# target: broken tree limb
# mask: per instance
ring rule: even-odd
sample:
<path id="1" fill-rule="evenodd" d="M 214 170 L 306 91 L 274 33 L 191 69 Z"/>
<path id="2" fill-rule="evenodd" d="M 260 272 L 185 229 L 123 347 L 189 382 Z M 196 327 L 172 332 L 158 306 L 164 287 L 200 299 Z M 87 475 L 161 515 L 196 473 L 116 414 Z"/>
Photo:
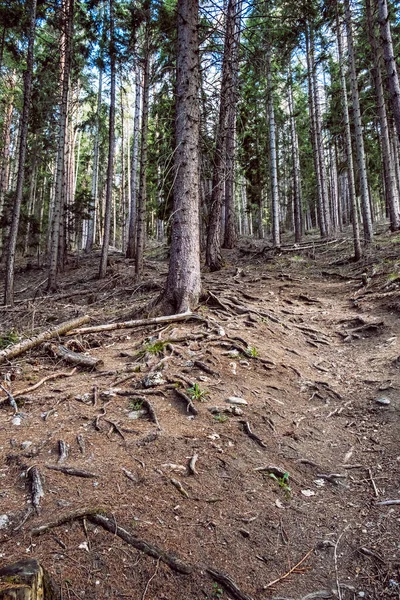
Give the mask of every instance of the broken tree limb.
<path id="1" fill-rule="evenodd" d="M 173 554 L 167 552 L 161 548 L 137 537 L 116 524 L 115 520 L 99 514 L 95 514 L 93 515 L 88 515 L 88 519 L 92 522 L 102 527 L 114 535 L 116 535 L 138 550 L 154 558 L 159 559 L 173 570 L 183 574 L 190 574 L 193 570 L 192 566 L 184 562 Z"/>
<path id="2" fill-rule="evenodd" d="M 42 343 L 58 336 L 63 335 L 72 329 L 78 327 L 83 324 L 89 322 L 90 318 L 86 315 L 81 317 L 68 321 L 62 323 L 30 338 L 24 340 L 5 349 L 0 352 L 0 364 L 25 352 L 37 346 Z"/>
<path id="3" fill-rule="evenodd" d="M 94 514 L 98 514 L 105 511 L 105 509 L 100 507 L 83 507 L 67 513 L 62 514 L 57 518 L 55 520 L 44 523 L 35 527 L 30 531 L 30 535 L 34 537 L 42 535 L 51 529 L 58 527 L 74 520 L 77 520 Z"/>
<path id="4" fill-rule="evenodd" d="M 219 583 L 234 597 L 238 600 L 253 600 L 252 597 L 242 592 L 237 585 L 229 575 L 223 572 L 211 567 L 206 567 L 207 572 L 215 581 Z"/>
<path id="5" fill-rule="evenodd" d="M 204 321 L 203 317 L 189 311 L 187 312 L 173 315 L 150 318 L 111 323 L 89 327 L 85 327 L 74 329 L 67 334 L 69 335 L 73 335 L 107 331 L 144 326 L 149 326 L 164 323 L 168 323 L 189 320 L 195 320 Z"/>
<path id="6" fill-rule="evenodd" d="M 75 374 L 77 368 L 73 368 L 71 372 L 67 373 L 65 372 L 61 372 L 46 376 L 36 383 L 30 387 L 15 391 L 13 394 L 14 398 L 19 396 L 28 394 L 37 389 L 46 382 L 57 378 L 64 377 L 69 377 Z"/>
<path id="7" fill-rule="evenodd" d="M 94 369 L 104 364 L 102 359 L 98 359 L 78 353 L 70 350 L 61 344 L 47 343 L 45 345 L 46 350 L 48 350 L 56 356 L 61 359 L 65 362 L 81 367 L 85 368 Z"/>
<path id="8" fill-rule="evenodd" d="M 83 470 L 77 469 L 70 467 L 58 466 L 46 465 L 46 468 L 52 470 L 61 472 L 66 475 L 75 476 L 83 478 L 97 478 L 98 476 L 99 475 Z"/>
<path id="9" fill-rule="evenodd" d="M 187 407 L 187 411 L 192 413 L 192 414 L 197 416 L 198 412 L 191 399 L 182 391 L 176 388 L 174 388 L 175 393 L 186 402 Z"/>
<path id="10" fill-rule="evenodd" d="M 31 491 L 32 504 L 38 515 L 39 514 L 40 508 L 40 500 L 44 497 L 44 493 L 43 488 L 41 476 L 39 470 L 36 466 L 33 466 L 27 470 L 27 475 L 30 481 Z"/>

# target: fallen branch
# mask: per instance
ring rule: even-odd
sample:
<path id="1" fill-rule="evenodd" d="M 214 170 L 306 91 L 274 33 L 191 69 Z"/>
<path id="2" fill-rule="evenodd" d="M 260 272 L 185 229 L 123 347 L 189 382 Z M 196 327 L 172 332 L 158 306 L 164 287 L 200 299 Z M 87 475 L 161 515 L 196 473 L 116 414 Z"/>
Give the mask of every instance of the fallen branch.
<path id="1" fill-rule="evenodd" d="M 90 318 L 86 315 L 69 321 L 64 322 L 33 337 L 24 340 L 5 349 L 0 352 L 0 364 L 4 363 L 5 361 L 15 357 L 37 346 L 46 341 L 61 335 L 64 335 L 72 329 L 78 327 L 83 324 L 89 322 Z"/>
<path id="2" fill-rule="evenodd" d="M 195 466 L 198 459 L 198 454 L 194 454 L 191 458 L 188 465 L 190 473 L 194 475 L 197 475 L 198 473 Z"/>
<path id="3" fill-rule="evenodd" d="M 103 360 L 84 355 L 70 350 L 64 346 L 60 344 L 47 343 L 45 346 L 46 349 L 51 351 L 54 355 L 66 362 L 72 364 L 85 368 L 94 369 L 103 364 Z"/>
<path id="4" fill-rule="evenodd" d="M 248 421 L 240 421 L 243 425 L 244 432 L 259 445 L 264 448 L 267 448 L 267 445 L 262 441 L 260 437 L 253 433 L 250 427 L 250 425 Z"/>
<path id="5" fill-rule="evenodd" d="M 263 586 L 263 589 L 267 589 L 272 586 L 286 578 L 291 574 L 307 559 L 309 555 L 313 552 L 314 548 L 312 548 L 312 549 L 308 551 L 306 555 L 294 566 L 287 572 L 283 575 L 279 577 L 271 582 Z"/>
<path id="6" fill-rule="evenodd" d="M 192 413 L 192 414 L 197 416 L 198 412 L 191 399 L 185 393 L 180 390 L 176 388 L 174 388 L 175 393 L 186 402 L 187 407 L 187 411 Z"/>
<path id="7" fill-rule="evenodd" d="M 376 504 L 384 506 L 395 505 L 400 505 L 400 499 L 395 499 L 391 500 L 381 501 Z"/>
<path id="8" fill-rule="evenodd" d="M 206 570 L 212 577 L 216 581 L 222 585 L 228 592 L 238 600 L 253 600 L 252 597 L 242 592 L 237 585 L 228 574 L 222 572 L 215 569 L 211 567 L 207 567 Z"/>
<path id="9" fill-rule="evenodd" d="M 37 389 L 41 386 L 46 382 L 57 378 L 64 377 L 70 377 L 76 373 L 76 367 L 71 372 L 67 373 L 65 372 L 61 372 L 46 376 L 39 381 L 35 384 L 27 388 L 20 390 L 14 392 L 13 394 L 14 398 L 19 396 L 28 394 Z"/>
<path id="10" fill-rule="evenodd" d="M 44 493 L 43 489 L 42 482 L 39 470 L 36 466 L 32 466 L 32 467 L 28 469 L 27 474 L 30 480 L 31 490 L 32 504 L 38 515 L 39 514 L 40 508 L 40 500 L 44 497 Z"/>
<path id="11" fill-rule="evenodd" d="M 58 442 L 59 456 L 58 463 L 61 463 L 65 461 L 68 457 L 68 446 L 65 441 L 60 439 Z"/>
<path id="12" fill-rule="evenodd" d="M 83 470 L 77 469 L 70 467 L 69 467 L 46 465 L 46 468 L 52 470 L 61 472 L 66 475 L 73 476 L 75 476 L 85 478 L 97 478 L 98 476 L 99 475 Z"/>
<path id="13" fill-rule="evenodd" d="M 78 328 L 68 332 L 68 335 L 73 335 L 107 331 L 144 326 L 149 326 L 158 324 L 189 320 L 198 320 L 203 321 L 204 319 L 200 316 L 189 311 L 188 312 L 146 319 L 142 319 L 111 323 L 95 326 Z"/>
<path id="14" fill-rule="evenodd" d="M 104 511 L 105 509 L 97 507 L 95 508 L 88 507 L 84 507 L 61 515 L 56 519 L 35 527 L 30 531 L 30 535 L 34 537 L 39 536 L 45 533 L 50 529 L 55 528 L 66 523 L 95 514 L 97 514 Z"/>
<path id="15" fill-rule="evenodd" d="M 89 520 L 97 525 L 101 526 L 114 535 L 116 535 L 138 550 L 154 558 L 159 559 L 167 565 L 173 570 L 183 574 L 189 574 L 193 571 L 193 567 L 187 564 L 173 554 L 167 552 L 161 548 L 137 537 L 116 524 L 115 520 L 99 514 L 92 514 L 87 516 Z"/>

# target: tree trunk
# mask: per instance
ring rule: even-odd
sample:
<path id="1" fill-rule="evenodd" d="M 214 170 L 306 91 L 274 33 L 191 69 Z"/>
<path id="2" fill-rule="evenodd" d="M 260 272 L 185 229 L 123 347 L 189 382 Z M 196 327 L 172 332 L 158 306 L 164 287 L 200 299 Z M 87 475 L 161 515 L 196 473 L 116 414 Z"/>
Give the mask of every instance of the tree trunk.
<path id="1" fill-rule="evenodd" d="M 224 240 L 223 247 L 231 249 L 235 247 L 237 238 L 235 210 L 235 148 L 236 126 L 236 120 L 238 89 L 238 75 L 239 57 L 240 35 L 240 28 L 242 5 L 242 0 L 236 0 L 235 13 L 235 23 L 234 42 L 232 62 L 232 82 L 231 97 L 228 109 L 227 124 L 226 147 L 226 159 L 225 163 L 226 167 L 225 190 L 225 219 Z"/>
<path id="2" fill-rule="evenodd" d="M 301 174 L 300 167 L 299 148 L 294 111 L 294 106 L 292 80 L 292 75 L 289 62 L 289 69 L 288 78 L 289 82 L 288 89 L 288 104 L 289 110 L 290 126 L 292 157 L 293 196 L 293 204 L 295 240 L 296 243 L 300 243 L 302 238 L 303 230 L 302 205 Z"/>
<path id="3" fill-rule="evenodd" d="M 106 276 L 110 238 L 111 218 L 114 166 L 115 142 L 115 114 L 116 92 L 116 52 L 114 34 L 114 9 L 113 0 L 109 0 L 110 34 L 109 46 L 110 64 L 110 97 L 109 120 L 109 141 L 106 186 L 106 194 L 104 220 L 104 229 L 99 274 L 100 279 Z"/>
<path id="4" fill-rule="evenodd" d="M 36 12 L 37 4 L 36 0 L 32 0 L 30 10 L 30 20 L 28 38 L 28 45 L 26 63 L 26 69 L 24 79 L 24 92 L 23 105 L 20 124 L 20 136 L 19 153 L 18 170 L 16 191 L 11 224 L 8 240 L 6 263 L 4 302 L 5 305 L 12 305 L 14 301 L 14 273 L 15 257 L 23 193 L 25 170 L 25 161 L 27 146 L 28 126 L 32 87 L 33 64 L 34 58 L 34 44 L 36 24 Z"/>
<path id="5" fill-rule="evenodd" d="M 199 88 L 198 0 L 178 0 L 178 20 L 177 27 L 178 43 L 176 97 L 176 119 L 175 123 L 176 143 L 174 164 L 175 170 L 173 215 L 169 269 L 164 300 L 172 313 L 180 313 L 193 309 L 197 303 L 201 289 L 200 264 L 199 211 L 199 106 L 198 98 Z"/>
<path id="6" fill-rule="evenodd" d="M 59 600 L 60 596 L 60 591 L 57 586 L 51 578 L 48 572 L 42 568 L 40 564 L 34 559 L 25 559 L 16 563 L 0 568 L 0 600 Z"/>
<path id="7" fill-rule="evenodd" d="M 141 83 L 141 68 L 137 66 L 135 82 L 135 107 L 133 133 L 133 141 L 131 161 L 130 186 L 130 197 L 129 220 L 128 235 L 126 257 L 131 259 L 135 258 L 136 227 L 137 211 L 138 172 L 139 137 L 140 133 L 140 115 L 141 93 L 142 84 Z"/>
<path id="8" fill-rule="evenodd" d="M 397 134 L 400 142 L 400 85 L 393 45 L 388 10 L 387 0 L 378 0 L 378 13 L 381 36 L 381 41 L 383 50 L 383 54 L 387 72 L 388 83 L 391 99 L 392 108 Z"/>
<path id="9" fill-rule="evenodd" d="M 89 253 L 92 251 L 95 239 L 96 223 L 97 216 L 96 211 L 98 192 L 99 164 L 100 140 L 100 115 L 102 99 L 102 84 L 103 76 L 102 66 L 99 69 L 99 80 L 97 100 L 97 106 L 95 128 L 95 136 L 93 154 L 93 167 L 91 183 L 91 199 L 89 209 L 89 213 L 90 217 L 87 223 L 87 234 L 85 246 L 85 251 Z"/>
<path id="10" fill-rule="evenodd" d="M 55 191 L 53 215 L 52 214 L 50 249 L 48 279 L 47 289 L 50 291 L 55 291 L 57 287 L 57 278 L 59 267 L 59 257 L 60 243 L 63 247 L 64 233 L 64 203 L 65 199 L 66 165 L 65 156 L 66 150 L 67 123 L 69 99 L 69 84 L 72 53 L 74 15 L 74 0 L 65 0 L 63 5 L 64 15 L 63 19 L 64 25 L 64 33 L 61 38 L 61 98 L 59 124 L 59 133 L 57 154 Z"/>
<path id="11" fill-rule="evenodd" d="M 386 110 L 384 90 L 380 65 L 381 53 L 376 37 L 371 6 L 371 0 L 365 0 L 369 39 L 372 50 L 373 66 L 373 77 L 377 99 L 377 105 L 380 130 L 380 134 L 379 138 L 381 144 L 386 198 L 390 219 L 391 230 L 395 231 L 400 229 L 400 213 L 399 200 L 395 176 L 395 172 L 391 154 L 389 131 Z"/>
<path id="12" fill-rule="evenodd" d="M 228 0 L 224 48 L 220 97 L 219 118 L 214 157 L 213 180 L 206 252 L 206 263 L 212 272 L 221 270 L 223 263 L 221 252 L 221 221 L 225 182 L 225 161 L 228 117 L 234 83 L 233 76 L 233 61 L 235 40 L 236 6 L 236 0 Z"/>
<path id="13" fill-rule="evenodd" d="M 273 248 L 280 248 L 280 214 L 279 199 L 278 176 L 277 162 L 276 141 L 275 114 L 274 109 L 272 83 L 271 66 L 271 52 L 270 45 L 268 45 L 266 66 L 267 68 L 267 85 L 268 107 L 269 133 L 270 165 L 271 187 L 271 196 L 272 236 Z"/>
<path id="14" fill-rule="evenodd" d="M 137 277 L 140 278 L 142 274 L 145 242 L 145 238 L 147 182 L 146 172 L 148 157 L 148 128 L 149 106 L 150 74 L 150 2 L 146 1 L 146 11 L 147 15 L 145 29 L 144 52 L 143 98 L 142 109 L 141 140 L 140 171 L 139 174 L 139 184 L 137 200 L 136 246 L 135 263 L 135 272 Z"/>
<path id="15" fill-rule="evenodd" d="M 355 183 L 353 159 L 350 124 L 348 106 L 346 81 L 344 69 L 343 56 L 342 33 L 338 11 L 339 6 L 337 6 L 336 21 L 337 43 L 338 47 L 340 79 L 341 83 L 343 115 L 345 139 L 345 149 L 347 166 L 348 186 L 348 190 L 350 198 L 350 207 L 353 230 L 354 257 L 357 262 L 362 257 L 360 238 L 356 192 L 355 187 Z"/>
<path id="16" fill-rule="evenodd" d="M 352 27 L 352 20 L 349 0 L 344 0 L 346 29 L 347 35 L 348 55 L 350 71 L 350 77 L 352 100 L 354 125 L 356 138 L 356 142 L 358 166 L 360 182 L 361 204 L 364 234 L 364 239 L 366 244 L 371 243 L 373 239 L 372 217 L 370 205 L 365 154 L 363 136 L 357 77 L 354 49 Z"/>

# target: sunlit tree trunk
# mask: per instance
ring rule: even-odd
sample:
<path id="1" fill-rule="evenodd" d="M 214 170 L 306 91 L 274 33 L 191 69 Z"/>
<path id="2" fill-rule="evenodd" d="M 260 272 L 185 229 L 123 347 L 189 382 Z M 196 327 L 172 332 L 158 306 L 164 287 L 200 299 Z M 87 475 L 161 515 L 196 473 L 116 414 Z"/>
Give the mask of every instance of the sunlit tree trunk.
<path id="1" fill-rule="evenodd" d="M 301 173 L 300 168 L 299 146 L 294 113 L 294 106 L 292 80 L 292 76 L 290 67 L 289 65 L 288 84 L 288 101 L 290 124 L 290 137 L 291 143 L 292 165 L 293 191 L 293 204 L 295 240 L 296 244 L 301 242 L 303 230 L 302 205 Z"/>
<path id="2" fill-rule="evenodd" d="M 178 0 L 178 24 L 177 29 L 178 39 L 176 97 L 176 119 L 175 123 L 176 145 L 174 164 L 175 170 L 173 215 L 169 270 L 165 293 L 163 298 L 170 312 L 182 312 L 193 309 L 197 304 L 201 289 L 200 266 L 199 217 L 199 107 L 198 96 L 199 92 L 198 33 L 198 0 Z"/>
<path id="3" fill-rule="evenodd" d="M 110 238 L 113 184 L 115 144 L 115 115 L 116 93 L 116 52 L 114 34 L 114 5 L 113 0 L 109 0 L 110 35 L 109 44 L 110 66 L 110 97 L 109 120 L 109 141 L 106 186 L 106 192 L 104 218 L 104 227 L 102 247 L 99 271 L 99 279 L 104 278 L 106 275 Z"/>
<path id="4" fill-rule="evenodd" d="M 270 166 L 271 188 L 271 197 L 272 237 L 273 248 L 280 248 L 280 213 L 279 198 L 278 173 L 276 143 L 276 136 L 275 117 L 273 91 L 272 85 L 271 62 L 271 50 L 269 46 L 267 49 L 267 59 L 266 63 L 267 71 L 267 84 L 268 106 L 269 136 Z"/>
<path id="5" fill-rule="evenodd" d="M 137 66 L 135 80 L 135 106 L 133 132 L 133 141 L 131 159 L 130 186 L 130 196 L 129 219 L 128 235 L 126 257 L 131 259 L 135 258 L 136 227 L 137 209 L 138 175 L 139 138 L 140 136 L 140 116 L 141 94 L 142 85 L 141 82 L 141 69 Z"/>
<path id="6" fill-rule="evenodd" d="M 382 46 L 384 59 L 386 67 L 388 83 L 391 99 L 392 110 L 398 137 L 400 141 L 400 85 L 393 44 L 389 17 L 387 0 L 378 0 L 378 12 Z"/>
<path id="7" fill-rule="evenodd" d="M 89 253 L 92 251 L 95 238 L 97 213 L 96 215 L 96 209 L 98 194 L 99 164 L 100 140 L 100 115 L 102 99 L 102 90 L 103 74 L 102 67 L 99 67 L 99 73 L 96 116 L 95 127 L 95 135 L 93 153 L 93 167 L 91 181 L 91 199 L 89 209 L 89 213 L 90 217 L 87 223 L 87 233 L 85 247 L 85 251 Z"/>
<path id="8" fill-rule="evenodd" d="M 4 301 L 5 306 L 14 304 L 14 273 L 15 257 L 22 201 L 25 172 L 25 160 L 27 147 L 28 127 L 31 97 L 32 91 L 32 83 L 34 56 L 34 47 L 36 23 L 36 12 L 37 4 L 36 0 L 32 0 L 30 7 L 30 13 L 26 67 L 24 79 L 24 86 L 23 105 L 20 123 L 20 139 L 17 183 L 11 223 L 9 234 L 7 247 Z"/>

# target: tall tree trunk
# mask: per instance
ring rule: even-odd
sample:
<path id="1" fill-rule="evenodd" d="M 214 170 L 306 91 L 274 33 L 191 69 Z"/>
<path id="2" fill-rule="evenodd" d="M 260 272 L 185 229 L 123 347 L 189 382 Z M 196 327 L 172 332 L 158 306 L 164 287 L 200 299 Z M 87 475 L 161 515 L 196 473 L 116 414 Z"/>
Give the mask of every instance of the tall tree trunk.
<path id="1" fill-rule="evenodd" d="M 228 0 L 224 48 L 220 97 L 219 117 L 214 158 L 213 179 L 206 252 L 206 263 L 212 272 L 222 269 L 223 262 L 221 252 L 221 222 L 225 183 L 225 162 L 228 116 L 233 86 L 233 55 L 235 39 L 235 28 L 236 16 L 235 12 L 236 0 Z"/>
<path id="2" fill-rule="evenodd" d="M 380 61 L 382 57 L 381 52 L 376 37 L 371 6 L 371 0 L 365 0 L 369 39 L 371 45 L 373 62 L 374 66 L 373 71 L 373 77 L 377 99 L 377 104 L 380 132 L 379 140 L 381 144 L 386 197 L 390 220 L 391 231 L 395 231 L 400 229 L 400 214 L 399 199 L 395 176 L 395 172 L 391 154 L 389 132 L 386 110 L 384 90 L 380 65 Z"/>
<path id="3" fill-rule="evenodd" d="M 341 86 L 343 115 L 345 139 L 345 150 L 347 166 L 348 186 L 348 190 L 350 198 L 350 207 L 353 232 L 354 257 L 357 262 L 362 257 L 360 238 L 356 193 L 355 184 L 353 158 L 349 114 L 348 105 L 346 80 L 344 68 L 344 62 L 341 25 L 339 19 L 339 4 L 336 12 L 336 26 L 337 40 L 339 59 L 339 66 Z"/>
<path id="4" fill-rule="evenodd" d="M 150 3 L 146 1 L 146 7 L 147 17 L 145 29 L 144 52 L 144 61 L 143 92 L 141 134 L 139 183 L 137 201 L 136 247 L 135 260 L 135 272 L 138 279 L 142 275 L 145 241 L 146 209 L 147 181 L 146 172 L 148 156 L 148 127 L 149 105 L 150 75 Z"/>
<path id="5" fill-rule="evenodd" d="M 266 64 L 267 72 L 267 85 L 268 107 L 269 133 L 270 166 L 271 188 L 271 196 L 272 236 L 273 248 L 280 248 L 280 213 L 279 198 L 278 175 L 277 161 L 276 140 L 275 113 L 274 109 L 271 67 L 271 49 L 268 43 Z"/>
<path id="6" fill-rule="evenodd" d="M 110 70 L 110 97 L 109 120 L 109 141 L 106 186 L 106 193 L 104 219 L 104 229 L 102 247 L 99 271 L 99 279 L 104 278 L 106 275 L 110 238 L 112 201 L 114 166 L 115 142 L 115 115 L 116 93 L 116 52 L 114 34 L 114 5 L 113 0 L 109 0 L 110 37 L 109 42 Z"/>
<path id="7" fill-rule="evenodd" d="M 292 75 L 289 63 L 289 71 L 288 100 L 290 123 L 291 144 L 292 154 L 292 166 L 293 188 L 294 220 L 295 242 L 300 244 L 303 231 L 302 204 L 301 175 L 300 167 L 299 146 L 294 113 L 294 103 L 293 96 Z"/>
<path id="8" fill-rule="evenodd" d="M 169 270 L 164 299 L 170 311 L 178 313 L 193 309 L 197 303 L 201 289 L 200 265 L 199 216 L 199 107 L 198 17 L 198 0 L 178 0 L 178 18 L 177 31 L 178 39 L 175 131 L 176 135 L 174 197 L 172 231 Z"/>
<path id="9" fill-rule="evenodd" d="M 56 178 L 54 204 L 51 227 L 51 234 L 48 279 L 47 289 L 54 292 L 57 288 L 57 279 L 60 258 L 59 253 L 63 248 L 64 232 L 64 210 L 65 194 L 66 172 L 66 159 L 67 125 L 68 115 L 70 74 L 73 37 L 74 11 L 74 0 L 65 0 L 63 7 L 64 14 L 63 18 L 64 26 L 64 34 L 61 39 L 61 98 L 59 124 L 59 131 L 57 155 L 56 170 Z"/>
<path id="10" fill-rule="evenodd" d="M 10 166 L 10 154 L 11 134 L 12 118 L 14 101 L 15 73 L 13 72 L 9 79 L 9 84 L 10 95 L 7 99 L 6 104 L 3 123 L 1 146 L 2 152 L 0 167 L 0 214 L 3 214 L 5 195 L 8 189 L 8 185 Z M 4 231 L 0 230 L 0 248 L 3 244 Z"/>
<path id="11" fill-rule="evenodd" d="M 381 37 L 381 41 L 383 49 L 383 54 L 387 72 L 388 83 L 391 99 L 392 110 L 398 137 L 400 142 L 400 85 L 393 45 L 389 17 L 387 0 L 378 0 L 378 12 Z"/>
<path id="12" fill-rule="evenodd" d="M 136 230 L 137 208 L 138 176 L 139 136 L 140 138 L 140 115 L 141 93 L 142 86 L 141 77 L 141 70 L 139 65 L 136 70 L 135 83 L 135 106 L 133 132 L 133 141 L 131 159 L 130 186 L 130 196 L 129 219 L 128 235 L 126 257 L 132 259 L 135 257 Z"/>
<path id="13" fill-rule="evenodd" d="M 236 127 L 236 119 L 238 92 L 238 77 L 239 57 L 240 35 L 240 29 L 242 6 L 242 0 L 236 0 L 235 14 L 235 23 L 234 42 L 232 62 L 232 82 L 231 97 L 228 109 L 227 124 L 226 147 L 226 159 L 225 163 L 226 167 L 225 188 L 225 223 L 223 247 L 231 249 L 235 247 L 237 238 L 235 208 L 235 149 Z"/>
<path id="14" fill-rule="evenodd" d="M 99 166 L 100 142 L 100 115 L 102 99 L 102 91 L 103 71 L 101 65 L 99 68 L 99 79 L 97 99 L 97 105 L 95 127 L 95 134 L 93 154 L 93 168 L 91 182 L 91 198 L 89 208 L 89 219 L 87 222 L 87 233 L 85 247 L 85 251 L 89 253 L 92 251 L 95 238 L 97 216 L 96 211 L 98 192 Z"/>
<path id="15" fill-rule="evenodd" d="M 344 0 L 345 17 L 347 36 L 348 56 L 350 71 L 350 78 L 354 124 L 356 139 L 357 158 L 360 182 L 361 205 L 363 221 L 364 239 L 366 244 L 371 243 L 373 239 L 372 217 L 370 205 L 365 154 L 359 97 L 354 49 L 352 26 L 352 20 L 349 0 Z"/>
<path id="16" fill-rule="evenodd" d="M 32 0 L 30 8 L 30 15 L 26 64 L 26 70 L 24 76 L 24 92 L 23 105 L 20 124 L 20 138 L 17 183 L 11 225 L 9 233 L 6 260 L 4 303 L 6 305 L 12 305 L 14 301 L 14 273 L 15 257 L 22 201 L 25 170 L 25 161 L 27 146 L 28 126 L 30 106 L 32 90 L 32 82 L 34 55 L 34 47 L 36 23 L 36 12 L 37 4 L 36 0 Z"/>

